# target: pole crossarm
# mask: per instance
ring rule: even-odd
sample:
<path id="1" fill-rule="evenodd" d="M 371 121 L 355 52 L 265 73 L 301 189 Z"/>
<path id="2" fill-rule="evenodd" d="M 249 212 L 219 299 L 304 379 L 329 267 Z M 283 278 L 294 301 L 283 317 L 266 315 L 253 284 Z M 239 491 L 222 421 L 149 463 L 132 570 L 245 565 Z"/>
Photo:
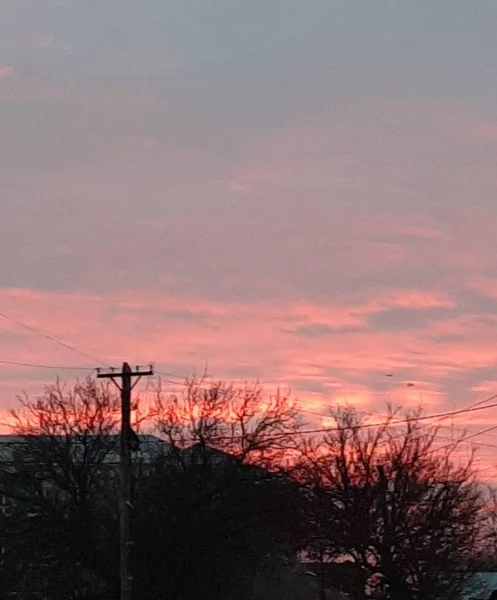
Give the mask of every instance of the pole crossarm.
<path id="1" fill-rule="evenodd" d="M 120 372 L 114 369 L 106 370 L 99 368 L 96 369 L 97 373 L 97 378 L 108 378 L 113 379 L 118 378 L 122 378 L 124 374 L 133 378 L 135 377 L 152 376 L 154 373 L 152 365 L 148 365 L 147 370 L 143 370 L 139 367 L 135 367 L 135 370 L 131 370 L 128 363 L 123 363 L 130 369 L 129 372 L 124 373 L 124 364 L 123 366 L 123 370 Z"/>

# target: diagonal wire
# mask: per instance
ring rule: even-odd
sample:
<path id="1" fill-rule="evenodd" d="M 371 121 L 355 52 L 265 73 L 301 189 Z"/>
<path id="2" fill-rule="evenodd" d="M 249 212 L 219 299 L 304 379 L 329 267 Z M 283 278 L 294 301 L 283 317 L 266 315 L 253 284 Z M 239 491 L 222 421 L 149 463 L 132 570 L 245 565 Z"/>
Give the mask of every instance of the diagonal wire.
<path id="1" fill-rule="evenodd" d="M 43 369 L 62 370 L 69 370 L 92 371 L 96 369 L 92 367 L 74 366 L 48 365 L 28 363 L 24 362 L 12 361 L 0 359 L 0 364 L 8 365 L 13 366 L 26 367 Z"/>
<path id="2" fill-rule="evenodd" d="M 24 328 L 36 334 L 41 336 L 50 341 L 74 352 L 84 357 L 100 364 L 107 367 L 107 364 L 95 357 L 87 353 L 82 351 L 67 343 L 57 338 L 38 329 L 4 313 L 5 312 L 0 312 L 0 316 L 7 320 Z"/>

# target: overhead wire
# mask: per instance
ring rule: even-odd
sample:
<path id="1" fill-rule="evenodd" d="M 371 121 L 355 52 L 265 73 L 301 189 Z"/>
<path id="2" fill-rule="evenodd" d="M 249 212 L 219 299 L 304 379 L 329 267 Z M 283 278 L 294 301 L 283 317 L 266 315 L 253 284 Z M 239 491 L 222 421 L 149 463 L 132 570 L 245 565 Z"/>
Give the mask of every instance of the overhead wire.
<path id="1" fill-rule="evenodd" d="M 432 415 L 422 415 L 416 418 L 419 422 L 443 417 L 448 418 L 456 414 L 469 413 L 493 408 L 497 407 L 497 403 L 486 406 L 482 406 L 465 409 Z M 304 429 L 297 431 L 297 435 L 310 435 L 324 433 L 328 433 L 346 430 L 354 430 L 360 426 L 348 425 L 343 426 L 327 427 L 320 428 Z M 388 423 L 388 427 L 410 423 L 410 418 L 400 419 Z M 369 428 L 381 426 L 381 423 L 363 423 L 359 428 Z M 287 436 L 287 433 L 279 433 L 268 437 L 268 440 L 272 439 L 276 440 Z M 467 439 L 471 439 L 479 435 L 483 435 L 487 430 L 482 432 L 476 432 L 461 441 Z M 223 436 L 218 440 L 236 439 L 241 436 Z M 492 426 L 488 431 L 497 428 L 497 426 Z"/>
<path id="2" fill-rule="evenodd" d="M 166 376 L 167 377 L 171 377 L 179 379 L 180 381 L 174 383 L 180 383 L 186 379 L 186 377 L 181 375 L 178 375 L 171 373 L 163 371 L 160 371 L 154 370 L 157 374 Z"/>
<path id="3" fill-rule="evenodd" d="M 497 393 L 465 408 L 432 415 L 419 415 L 416 420 L 432 420 L 436 423 L 443 419 L 459 415 L 477 412 L 497 407 L 497 403 L 485 405 L 497 398 Z M 74 366 L 46 365 L 4 360 L 0 360 L 0 364 L 4 364 L 27 367 L 66 370 L 79 370 L 92 371 L 96 368 Z M 325 433 L 347 429 L 354 429 L 354 426 L 342 426 L 338 427 L 326 427 L 297 431 L 301 435 L 307 435 L 321 433 Z M 481 431 L 477 432 L 456 441 L 463 443 L 497 429 L 497 424 Z M 65 343 L 53 338 L 54 341 L 84 356 L 94 358 L 82 352 Z M 389 427 L 408 423 L 409 418 L 392 421 L 388 425 Z M 163 380 L 174 385 L 189 385 L 186 381 Z M 363 411 L 359 411 L 370 417 L 385 417 L 385 415 Z M 383 425 L 380 423 L 363 423 L 360 427 L 377 427 Z M 157 374 L 184 379 L 180 376 L 156 370 Z M 300 411 L 322 417 L 326 415 L 300 408 Z M 477 445 L 492 448 L 497 448 L 495 444 L 481 442 Z M 288 434 L 280 433 L 269 437 L 275 440 L 280 439 Z M 49 339 L 53 339 L 49 335 L 33 330 Z M 450 440 L 451 439 L 437 434 L 438 439 Z M 445 446 L 434 448 L 434 451 L 439 451 Z M 228 437 L 221 437 L 219 441 L 228 439 Z M 232 440 L 238 436 L 228 436 Z M 222 390 L 223 393 L 229 393 L 229 390 Z M 451 444 L 445 445 L 450 446 L 457 440 L 452 440 Z M 208 388 L 201 388 L 208 392 Z M 33 329 L 29 325 L 27 329 Z M 483 472 L 490 470 L 485 468 Z M 1 312 L 0 316 L 5 316 Z M 98 361 L 103 365 L 103 361 Z"/>
<path id="4" fill-rule="evenodd" d="M 108 366 L 105 362 L 85 352 L 78 349 L 74 346 L 59 339 L 24 322 L 9 315 L 4 312 L 0 311 L 0 317 L 1 317 L 38 335 L 48 340 L 84 357 L 100 364 L 103 366 Z"/>
<path id="5" fill-rule="evenodd" d="M 497 429 L 497 425 L 494 425 L 480 432 L 475 432 L 462 439 L 461 441 L 465 441 L 479 435 L 487 434 L 493 430 Z M 333 418 L 333 415 L 327 415 L 306 409 L 299 408 L 299 411 L 305 414 L 321 417 L 322 419 L 327 418 Z M 354 409 L 361 414 L 363 414 L 368 417 L 381 418 L 385 421 L 387 417 L 386 415 L 382 415 L 378 413 L 370 412 Z M 445 426 L 441 425 L 439 427 L 449 428 L 460 431 L 467 431 L 467 429 L 460 426 L 450 425 Z M 485 402 L 489 402 L 493 397 L 489 399 L 483 400 L 475 404 L 481 404 Z M 436 437 L 442 439 L 449 439 L 448 436 L 437 435 Z M 371 424 L 371 426 L 382 426 L 382 421 L 377 423 Z M 439 419 L 433 422 L 433 424 L 437 423 Z M 469 408 L 475 407 L 475 405 L 471 405 Z M 497 445 L 492 446 L 497 448 Z"/>
<path id="6" fill-rule="evenodd" d="M 79 349 L 74 346 L 5 313 L 0 311 L 1 317 L 77 354 L 107 367 L 107 363 L 92 355 Z M 497 398 L 497 393 L 489 397 L 472 404 L 466 408 L 433 415 L 422 415 L 417 417 L 418 420 L 435 420 L 434 424 L 451 417 L 471 413 L 496 407 L 497 403 L 483 406 Z M 77 370 L 92 371 L 96 368 L 87 367 L 37 364 L 0 359 L 0 364 L 30 368 L 38 368 L 58 370 Z M 320 433 L 324 433 L 346 429 L 348 427 L 327 427 L 299 431 L 299 434 L 306 435 Z M 178 380 L 165 379 L 166 382 L 175 385 L 187 385 L 187 381 L 182 381 L 183 377 L 169 372 L 161 371 L 155 371 L 160 375 L 177 378 Z M 460 440 L 462 443 L 495 430 L 497 426 L 492 426 L 482 431 L 476 432 Z M 301 408 L 299 411 L 323 418 L 327 415 Z M 408 423 L 409 419 L 394 420 L 387 425 L 392 426 Z M 381 425 L 377 423 L 364 423 L 361 427 L 373 427 Z M 497 447 L 497 445 L 479 443 L 488 447 Z M 373 413 L 364 413 L 370 416 L 381 416 Z M 286 434 L 280 434 L 273 437 L 278 438 Z M 221 390 L 225 393 L 229 393 L 229 390 Z M 439 439 L 448 439 L 438 435 Z M 208 388 L 201 388 L 208 392 Z M 354 427 L 350 425 L 349 429 Z"/>
<path id="7" fill-rule="evenodd" d="M 51 341 L 67 349 L 106 367 L 107 363 L 96 357 L 76 348 L 76 347 L 32 326 L 1 311 L 0 316 L 1 317 Z M 434 418 L 439 419 L 444 419 L 453 416 L 470 412 L 489 402 L 494 399 L 497 399 L 497 393 L 489 397 L 472 404 L 465 409 L 461 409 L 431 416 L 427 415 L 422 417 L 424 419 Z M 14 361 L 0 360 L 0 364 L 8 364 L 20 366 L 39 368 L 78 370 L 94 370 L 93 367 L 66 366 L 52 365 L 41 365 Z M 176 385 L 187 385 L 183 376 L 163 371 L 156 371 L 157 374 L 176 378 L 180 381 L 174 381 L 166 379 L 163 381 Z M 304 409 L 301 411 L 318 416 L 324 417 L 325 415 Z M 370 416 L 380 416 L 373 413 L 364 413 Z M 221 392 L 227 393 L 228 389 Z"/>
<path id="8" fill-rule="evenodd" d="M 441 418 L 448 418 L 455 415 L 475 412 L 477 411 L 486 410 L 497 407 L 497 403 L 494 403 L 487 406 L 480 406 L 467 409 L 463 409 L 431 415 L 423 415 L 416 417 L 417 421 L 423 421 Z M 299 434 L 306 434 L 323 433 L 335 431 L 340 431 L 346 429 L 357 429 L 358 426 L 355 426 L 350 426 L 337 427 L 323 428 L 318 428 L 300 431 Z M 410 423 L 410 418 L 400 419 L 391 421 L 387 426 L 391 426 Z M 359 427 L 364 428 L 378 427 L 379 423 L 364 423 Z"/>
<path id="9" fill-rule="evenodd" d="M 0 364 L 12 366 L 16 366 L 30 368 L 48 369 L 55 370 L 60 370 L 83 371 L 95 371 L 95 367 L 73 366 L 52 365 L 38 364 L 6 360 L 0 359 Z"/>
<path id="10" fill-rule="evenodd" d="M 482 406 L 497 398 L 497 393 L 491 396 L 476 402 L 465 408 L 431 415 L 421 415 L 416 419 L 421 420 L 435 420 L 436 423 L 443 419 L 464 414 L 473 413 L 492 408 L 497 407 L 497 403 L 491 404 L 487 406 Z M 318 428 L 305 431 L 299 433 L 323 433 L 329 431 L 339 430 L 342 428 Z M 390 422 L 390 426 L 408 423 L 410 419 L 401 419 Z M 304 409 L 299 409 L 300 411 L 322 417 L 326 417 L 326 415 Z M 173 381 L 165 379 L 166 382 L 177 385 L 188 385 L 186 381 Z M 382 423 L 366 423 L 361 426 L 372 427 L 377 427 Z M 359 411 L 369 416 L 379 417 L 381 415 L 364 411 Z M 162 374 L 171 376 L 171 374 L 160 371 L 155 372 L 160 375 Z M 218 390 L 223 393 L 229 393 L 229 390 Z M 488 429 L 489 432 L 497 427 L 497 426 Z M 210 391 L 206 388 L 199 388 L 205 391 Z M 478 434 L 471 434 L 471 438 Z"/>
<path id="11" fill-rule="evenodd" d="M 432 420 L 436 423 L 451 417 L 466 414 L 497 407 L 497 403 L 483 406 L 489 402 L 497 398 L 497 393 L 489 397 L 472 404 L 467 408 L 449 411 L 433 415 L 422 415 L 417 417 L 418 420 Z M 101 364 L 106 365 L 103 361 L 85 352 L 79 350 L 73 346 L 56 338 L 0 311 L 0 316 L 80 355 L 90 359 Z M 58 370 L 82 370 L 91 371 L 95 368 L 75 366 L 47 365 L 5 360 L 0 360 L 0 364 L 36 368 L 42 368 Z M 301 434 L 307 435 L 311 434 L 324 433 L 346 429 L 348 427 L 324 427 L 298 431 Z M 173 385 L 188 385 L 187 381 L 182 381 L 182 376 L 163 371 L 156 371 L 156 374 L 179 378 L 177 382 L 166 378 L 164 381 Z M 474 433 L 460 441 L 467 441 L 496 429 L 497 425 Z M 324 418 L 326 415 L 305 409 L 299 408 L 301 412 Z M 410 419 L 399 419 L 390 422 L 388 426 L 393 426 L 407 423 Z M 363 423 L 360 427 L 377 427 L 382 423 Z M 379 414 L 360 411 L 369 416 L 379 417 Z M 222 393 L 229 393 L 229 390 L 221 390 Z M 199 388 L 208 392 L 209 388 Z"/>
<path id="12" fill-rule="evenodd" d="M 423 416 L 423 419 L 432 418 L 436 419 L 435 423 L 440 420 L 445 419 L 451 416 L 455 416 L 469 412 L 477 412 L 473 410 L 497 398 L 497 393 L 491 396 L 483 399 L 471 404 L 465 408 L 442 413 L 439 415 L 428 416 Z M 156 374 L 171 377 L 176 377 L 180 381 L 173 381 L 169 379 L 162 379 L 166 382 L 175 385 L 182 385 L 187 386 L 187 377 L 161 371 L 154 370 Z M 300 407 L 299 410 L 302 412 L 323 418 L 328 415 Z M 381 414 L 364 411 L 358 411 L 368 416 L 376 417 L 385 416 Z M 225 394 L 230 393 L 230 390 L 217 390 L 221 393 Z M 208 388 L 199 387 L 198 389 L 209 391 Z M 299 400 L 299 404 L 303 404 L 303 402 Z"/>

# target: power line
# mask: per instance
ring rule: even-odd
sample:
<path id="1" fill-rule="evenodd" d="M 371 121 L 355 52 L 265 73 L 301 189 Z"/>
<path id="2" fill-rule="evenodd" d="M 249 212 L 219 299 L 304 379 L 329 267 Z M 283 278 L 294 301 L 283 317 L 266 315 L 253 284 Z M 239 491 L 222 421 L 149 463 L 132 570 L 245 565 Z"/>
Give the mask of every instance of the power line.
<path id="1" fill-rule="evenodd" d="M 497 393 L 491 396 L 471 404 L 465 408 L 433 415 L 418 416 L 417 420 L 427 420 L 434 419 L 434 424 L 451 417 L 479 411 L 496 407 L 497 403 L 486 406 L 482 406 L 497 398 Z M 481 431 L 475 432 L 459 440 L 462 443 L 469 443 L 473 439 L 497 429 L 497 426 L 493 426 Z M 308 430 L 303 430 L 297 433 L 307 435 L 317 433 L 323 433 L 335 431 L 342 429 L 347 429 L 347 427 L 337 427 L 333 428 L 323 428 Z M 299 407 L 299 412 L 323 418 L 327 415 Z M 385 419 L 385 415 L 363 411 L 358 411 L 369 417 L 373 417 Z M 395 420 L 387 425 L 393 426 L 407 423 L 410 419 Z M 360 427 L 378 427 L 382 425 L 381 423 L 364 423 Z M 173 381 L 165 378 L 166 383 L 188 385 L 186 381 Z M 480 442 L 479 445 L 487 447 L 497 448 L 497 445 Z M 155 372 L 159 374 L 181 378 L 179 376 L 160 371 Z M 440 435 L 435 435 L 439 439 L 446 440 L 451 439 Z M 226 395 L 231 390 L 218 390 Z M 281 433 L 276 438 L 287 435 Z M 209 391 L 208 389 L 199 387 L 204 391 Z M 462 430 L 461 426 L 457 429 Z M 300 400 L 299 404 L 303 404 Z"/>
<path id="2" fill-rule="evenodd" d="M 185 376 L 175 374 L 163 371 L 155 371 L 156 375 L 157 374 L 163 375 L 167 377 L 171 377 L 176 378 L 181 380 L 183 381 L 177 382 L 174 383 L 183 383 L 186 378 Z"/>
<path id="3" fill-rule="evenodd" d="M 448 444 L 441 447 L 436 447 L 433 452 L 439 451 L 447 447 L 452 446 L 453 443 L 460 444 L 469 443 L 472 447 L 475 442 L 470 441 L 477 437 L 488 434 L 496 429 L 497 429 L 497 424 L 481 431 L 475 432 L 473 433 L 455 440 L 451 440 L 450 437 L 437 434 L 433 435 L 437 439 L 445 441 L 453 441 L 452 444 Z M 476 442 L 477 446 L 496 449 L 497 448 L 497 444 L 492 444 L 484 442 Z M 374 413 L 370 413 L 363 411 L 359 411 L 368 416 L 375 417 L 384 416 Z M 318 416 L 325 416 L 315 412 L 301 409 L 301 412 L 308 413 Z M 395 436 L 394 439 L 402 437 L 403 433 Z M 371 424 L 371 426 L 376 426 L 380 427 L 381 423 L 376 424 Z M 454 428 L 462 432 L 463 428 L 459 427 Z M 488 400 L 488 399 L 475 404 L 480 404 Z"/>
<path id="4" fill-rule="evenodd" d="M 69 366 L 49 365 L 28 363 L 15 361 L 4 360 L 0 359 L 0 364 L 23 367 L 32 368 L 46 369 L 57 370 L 70 370 L 89 371 L 93 371 L 96 369 L 92 367 L 74 366 Z"/>
<path id="5" fill-rule="evenodd" d="M 493 394 L 493 395 L 471 404 L 464 409 L 460 409 L 455 413 L 460 414 L 464 414 L 468 412 L 475 412 L 475 409 L 480 410 L 485 408 L 489 408 L 492 406 L 485 407 L 481 406 L 497 398 L 497 394 Z M 462 443 L 479 436 L 487 434 L 497 428 L 497 426 L 491 426 L 491 427 L 469 435 L 459 440 Z M 465 432 L 467 428 L 454 426 L 453 424 L 451 425 L 439 425 L 440 428 L 450 428 Z M 492 447 L 497 448 L 497 445 L 493 445 L 479 441 L 479 446 Z M 432 425 L 435 425 L 447 417 L 443 416 L 436 418 Z M 436 438 L 448 440 L 450 438 L 439 435 L 435 435 Z"/>
<path id="6" fill-rule="evenodd" d="M 497 403 L 491 404 L 487 406 L 482 406 L 497 398 L 497 393 L 491 396 L 472 404 L 466 408 L 430 415 L 421 415 L 416 418 L 418 420 L 426 420 L 435 419 L 435 423 L 448 418 L 459 415 L 476 412 L 492 408 L 497 407 Z M 310 430 L 306 430 L 299 432 L 304 434 L 321 433 L 332 431 L 338 431 L 344 429 L 352 429 L 356 427 L 319 428 Z M 393 421 L 388 425 L 391 426 L 409 423 L 409 418 Z M 302 412 L 306 412 L 316 416 L 325 417 L 327 416 L 315 412 L 304 409 L 298 409 Z M 376 427 L 381 426 L 381 423 L 364 423 L 360 427 Z M 166 383 L 177 384 L 187 386 L 187 382 L 179 381 L 178 382 L 165 379 Z M 369 416 L 380 417 L 381 415 L 364 411 L 359 411 Z M 219 392 L 227 394 L 231 390 L 219 390 Z M 167 374 L 161 371 L 156 371 L 157 374 Z M 206 388 L 199 387 L 204 391 L 210 391 Z M 476 434 L 474 434 L 468 437 L 472 437 Z"/>
<path id="7" fill-rule="evenodd" d="M 497 394 L 493 394 L 493 395 L 477 402 L 469 405 L 466 410 L 471 410 L 478 407 L 482 406 L 482 405 L 492 401 L 493 400 L 497 399 Z M 438 420 L 434 422 L 439 422 L 440 420 L 441 419 L 436 419 Z"/>
<path id="8" fill-rule="evenodd" d="M 382 418 L 385 423 L 389 415 L 383 415 L 379 413 L 369 412 L 354 408 L 353 410 L 368 417 Z M 333 418 L 333 415 L 328 415 L 314 411 L 299 407 L 299 412 L 323 418 Z M 467 431 L 467 429 L 461 426 L 449 425 L 440 425 L 440 427 L 453 429 L 461 431 Z M 469 406 L 466 410 L 474 408 L 477 405 L 488 402 L 497 396 L 493 396 L 493 397 L 483 400 L 473 405 Z M 492 427 L 491 427 L 481 433 L 497 429 L 497 425 Z M 367 425 L 371 426 L 380 426 L 381 422 L 379 423 L 373 423 Z M 435 424 L 442 419 L 447 417 L 443 417 L 435 420 L 433 424 Z M 436 436 L 442 439 L 448 439 L 447 437 L 443 438 L 443 436 Z M 471 434 L 467 439 L 477 434 Z"/>
<path id="9" fill-rule="evenodd" d="M 460 414 L 470 413 L 497 407 L 497 403 L 494 403 L 487 406 L 481 406 L 442 413 L 431 415 L 422 415 L 416 417 L 416 421 L 423 421 L 432 419 L 447 418 Z M 310 434 L 331 432 L 335 431 L 350 430 L 361 428 L 368 428 L 381 426 L 381 423 L 364 423 L 359 425 L 325 428 L 319 428 L 299 431 L 298 433 L 306 435 Z M 397 425 L 404 424 L 411 422 L 411 419 L 407 418 L 389 422 L 388 425 L 389 427 Z M 280 437 L 286 435 L 282 433 Z"/>
<path id="10" fill-rule="evenodd" d="M 471 404 L 467 407 L 463 409 L 459 409 L 438 415 L 428 416 L 424 416 L 423 419 L 433 418 L 439 420 L 445 419 L 449 416 L 454 416 L 468 412 L 473 412 L 474 409 L 483 405 L 497 398 L 497 393 L 491 396 Z M 155 374 L 178 378 L 181 381 L 173 381 L 169 379 L 162 379 L 167 383 L 175 385 L 189 386 L 186 381 L 187 377 L 174 374 L 162 371 L 155 370 Z M 303 408 L 299 408 L 299 411 L 323 418 L 329 416 L 321 413 Z M 385 417 L 385 415 L 364 411 L 357 410 L 361 413 L 371 417 Z M 227 389 L 217 391 L 220 393 L 227 394 L 233 392 Z M 209 391 L 209 389 L 204 387 L 198 386 L 198 389 L 205 391 Z M 297 401 L 300 405 L 304 404 L 304 401 Z M 374 424 L 370 424 L 369 426 L 374 426 Z M 405 421 L 398 421 L 401 423 Z"/>
<path id="11" fill-rule="evenodd" d="M 468 443 L 472 439 L 485 434 L 497 428 L 497 426 L 493 426 L 465 437 L 458 439 L 452 439 L 448 437 L 444 436 L 436 435 L 434 437 L 452 442 L 441 447 L 437 447 L 428 452 L 436 452 L 444 449 L 453 447 L 463 443 Z M 497 448 L 497 445 L 486 444 L 481 442 L 477 445 L 483 446 Z"/>
<path id="12" fill-rule="evenodd" d="M 380 423 L 364 423 L 359 425 L 349 425 L 325 428 L 319 428 L 296 431 L 294 435 L 307 435 L 340 431 L 378 427 L 383 425 Z M 415 421 L 423 421 L 432 419 L 447 418 L 459 414 L 463 414 L 470 413 L 497 407 L 497 402 L 486 406 L 475 406 L 471 408 L 461 409 L 457 411 L 453 411 L 431 415 L 417 416 Z M 389 427 L 410 423 L 412 419 L 406 418 L 382 424 Z M 464 442 L 497 428 L 497 425 L 480 432 L 476 432 L 459 441 Z M 265 441 L 281 439 L 283 437 L 287 437 L 290 433 L 281 433 L 268 436 Z M 218 441 L 240 439 L 240 435 L 236 436 L 222 436 L 215 439 Z M 484 445 L 490 446 L 488 443 Z"/>
<path id="13" fill-rule="evenodd" d="M 50 341 L 74 352 L 84 357 L 89 359 L 93 362 L 96 362 L 104 366 L 108 365 L 96 357 L 84 352 L 65 342 L 60 340 L 57 338 L 38 329 L 19 320 L 4 313 L 5 312 L 0 312 L 0 316 L 7 320 L 24 328 L 36 334 L 41 336 Z"/>
<path id="14" fill-rule="evenodd" d="M 174 385 L 179 385 L 183 386 L 188 387 L 189 385 L 188 381 L 185 381 L 189 378 L 185 376 L 176 375 L 169 373 L 155 370 L 155 374 L 171 377 L 177 377 L 181 381 L 175 381 L 168 379 L 161 379 L 165 382 Z M 217 393 L 226 394 L 224 395 L 231 394 L 235 396 L 242 396 L 242 390 L 224 389 L 219 389 L 218 387 L 214 389 L 216 389 Z M 195 388 L 201 391 L 209 392 L 212 388 L 210 389 L 205 387 L 199 386 L 195 386 Z M 212 385 L 215 387 L 215 384 Z"/>
<path id="15" fill-rule="evenodd" d="M 462 413 L 469 409 L 472 409 L 497 399 L 497 394 L 493 394 L 493 395 L 471 404 L 463 409 L 459 409 L 453 413 L 460 411 Z M 381 417 L 385 419 L 386 415 L 381 415 L 377 413 L 360 410 L 353 407 L 355 411 L 370 417 Z M 317 416 L 324 417 L 329 417 L 330 415 L 323 414 L 316 411 L 313 411 L 303 408 L 302 407 L 301 411 Z M 298 400 L 299 404 L 304 405 L 306 401 Z M 318 402 L 324 408 L 329 409 L 333 407 L 328 406 L 324 406 Z M 444 415 L 442 418 L 445 418 L 445 412 Z"/>

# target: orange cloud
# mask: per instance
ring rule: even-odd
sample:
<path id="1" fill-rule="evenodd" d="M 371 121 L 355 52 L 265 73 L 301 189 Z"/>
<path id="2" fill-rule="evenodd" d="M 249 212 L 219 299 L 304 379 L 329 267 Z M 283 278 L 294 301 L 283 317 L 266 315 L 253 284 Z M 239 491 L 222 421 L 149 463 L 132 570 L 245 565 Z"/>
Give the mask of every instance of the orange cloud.
<path id="1" fill-rule="evenodd" d="M 355 403 L 369 404 L 375 387 L 355 380 L 366 376 L 380 381 L 387 370 L 406 371 L 407 380 L 397 388 L 393 386 L 387 391 L 391 397 L 413 404 L 421 394 L 430 405 L 439 399 L 438 380 L 457 370 L 469 370 L 491 365 L 497 361 L 497 350 L 470 337 L 459 342 L 434 342 L 420 330 L 383 331 L 372 329 L 366 318 L 388 306 L 419 309 L 451 305 L 451 301 L 440 295 L 414 291 L 388 293 L 361 305 L 286 302 L 276 306 L 264 302 L 258 305 L 201 301 L 192 298 L 123 291 L 101 296 L 86 293 L 60 294 L 23 290 L 2 290 L 0 294 L 0 310 L 72 344 L 107 364 L 115 364 L 126 358 L 138 363 L 153 361 L 165 366 L 165 370 L 185 375 L 193 369 L 201 371 L 206 363 L 213 374 L 221 376 L 259 378 L 273 385 L 300 382 L 296 393 L 310 392 L 315 385 L 321 386 L 319 394 L 328 400 L 346 397 Z M 7 359 L 28 362 L 99 366 L 93 362 L 9 322 L 0 321 L 0 331 L 9 338 Z M 416 382 L 416 389 L 404 387 L 409 381 Z M 423 383 L 419 377 L 422 372 L 426 376 Z M 433 378 L 431 384 L 426 381 L 427 376 Z"/>
<path id="2" fill-rule="evenodd" d="M 350 305 L 345 301 L 331 304 L 291 301 L 278 305 L 207 301 L 193 298 L 123 290 L 105 295 L 52 293 L 23 289 L 0 290 L 0 310 L 36 328 L 49 333 L 107 364 L 119 364 L 122 359 L 141 364 L 154 361 L 158 370 L 179 376 L 202 371 L 206 362 L 212 376 L 237 380 L 259 378 L 271 394 L 277 387 L 291 390 L 309 426 L 330 426 L 329 410 L 337 405 L 353 406 L 379 420 L 385 412 L 385 402 L 406 408 L 424 405 L 427 412 L 435 413 L 458 408 L 492 393 L 495 387 L 491 379 L 481 379 L 452 398 L 446 382 L 497 364 L 497 349 L 488 342 L 496 332 L 488 330 L 488 324 L 469 317 L 454 317 L 454 322 L 435 322 L 425 331 L 416 329 L 386 330 L 376 329 L 367 323 L 370 315 L 392 307 L 422 310 L 434 307 L 452 307 L 452 302 L 446 296 L 415 291 L 382 291 L 376 299 Z M 0 358 L 21 362 L 96 367 L 96 363 L 8 321 L 0 320 Z M 0 398 L 4 407 L 13 406 L 15 395 L 24 389 L 31 394 L 40 393 L 44 382 L 51 382 L 56 371 L 0 365 L 2 379 Z M 458 428 L 465 427 L 474 433 L 496 422 L 495 411 L 454 416 L 453 422 Z M 60 375 L 71 380 L 86 375 L 84 371 L 60 371 Z M 181 379 L 165 375 L 166 387 L 181 388 Z M 473 444 L 497 444 L 490 434 L 473 440 Z M 442 341 L 436 337 L 456 334 L 458 340 Z"/>

